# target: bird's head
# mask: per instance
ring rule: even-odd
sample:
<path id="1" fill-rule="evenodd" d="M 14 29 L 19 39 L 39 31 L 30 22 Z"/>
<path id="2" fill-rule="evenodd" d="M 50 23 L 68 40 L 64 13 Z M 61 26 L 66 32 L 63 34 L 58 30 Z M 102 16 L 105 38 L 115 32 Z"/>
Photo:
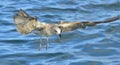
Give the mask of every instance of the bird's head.
<path id="1" fill-rule="evenodd" d="M 54 27 L 54 31 L 61 39 L 62 27 L 61 26 L 58 26 Z"/>

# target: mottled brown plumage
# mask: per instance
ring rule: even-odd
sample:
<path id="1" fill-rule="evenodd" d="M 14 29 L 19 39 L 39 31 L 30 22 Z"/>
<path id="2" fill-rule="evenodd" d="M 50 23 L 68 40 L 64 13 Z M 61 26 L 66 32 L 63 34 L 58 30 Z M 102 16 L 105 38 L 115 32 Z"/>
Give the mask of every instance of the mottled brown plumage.
<path id="1" fill-rule="evenodd" d="M 61 35 L 60 34 L 64 32 L 67 32 L 75 30 L 81 28 L 86 28 L 86 26 L 93 26 L 97 24 L 103 23 L 107 23 L 112 22 L 116 20 L 120 19 L 120 16 L 116 16 L 111 18 L 105 19 L 107 20 L 92 22 L 87 21 L 81 22 L 83 21 L 79 22 L 68 22 L 62 21 L 59 23 L 55 23 L 47 24 L 49 23 L 40 22 L 38 21 L 36 16 L 34 17 L 29 16 L 25 11 L 21 10 L 16 14 L 14 16 L 14 22 L 16 26 L 17 30 L 18 31 L 22 34 L 27 34 L 33 31 L 33 30 L 37 30 L 40 35 L 42 36 L 46 36 L 46 42 L 47 40 L 46 49 L 48 48 L 48 36 L 50 36 L 56 34 L 60 36 L 61 38 Z M 42 45 L 42 39 L 39 40 L 41 40 L 39 49 L 41 49 Z"/>
<path id="2" fill-rule="evenodd" d="M 14 22 L 16 26 L 18 31 L 22 34 L 28 34 L 29 33 L 37 27 L 33 25 L 35 25 L 38 24 L 37 19 L 37 17 L 31 17 L 22 10 L 20 10 L 19 13 L 17 13 L 14 17 Z"/>

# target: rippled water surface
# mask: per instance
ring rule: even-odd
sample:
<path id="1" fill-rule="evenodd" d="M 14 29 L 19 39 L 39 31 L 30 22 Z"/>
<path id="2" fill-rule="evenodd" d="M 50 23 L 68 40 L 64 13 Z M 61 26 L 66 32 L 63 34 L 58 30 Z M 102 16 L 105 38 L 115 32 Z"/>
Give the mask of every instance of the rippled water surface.
<path id="1" fill-rule="evenodd" d="M 100 24 L 96 26 L 90 27 L 85 28 L 87 29 L 79 29 L 75 31 L 67 33 L 63 33 L 61 38 L 59 41 L 59 39 L 56 35 L 49 37 L 49 42 L 50 46 L 48 50 L 45 49 L 45 43 L 44 45 L 41 51 L 38 51 L 38 46 L 40 42 L 39 40 L 39 36 L 32 34 L 26 35 L 22 35 L 16 31 L 16 28 L 13 22 L 13 16 L 19 9 L 23 9 L 24 10 L 32 16 L 37 16 L 39 20 L 40 21 L 49 22 L 47 23 L 59 22 L 60 20 L 64 20 L 72 22 L 73 21 L 97 21 L 104 20 L 104 19 L 118 15 L 120 15 L 120 0 L 24 0 L 26 1 L 20 0 L 4 0 L 0 2 L 0 65 L 120 65 L 120 20 L 115 21 L 111 23 L 104 24 Z M 47 38 L 43 37 L 41 38 L 44 40 Z"/>

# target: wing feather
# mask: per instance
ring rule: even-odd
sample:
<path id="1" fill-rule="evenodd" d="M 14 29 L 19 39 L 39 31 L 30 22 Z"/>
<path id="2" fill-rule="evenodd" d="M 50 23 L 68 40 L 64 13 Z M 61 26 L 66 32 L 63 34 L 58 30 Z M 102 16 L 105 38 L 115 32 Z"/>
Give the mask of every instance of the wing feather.
<path id="1" fill-rule="evenodd" d="M 30 17 L 27 13 L 22 10 L 21 10 L 16 14 L 14 16 L 14 22 L 18 31 L 22 34 L 28 34 L 29 33 L 36 28 L 34 25 L 35 24 L 37 24 L 37 18 L 35 17 Z"/>
<path id="2" fill-rule="evenodd" d="M 60 24 L 62 31 L 62 32 L 66 32 L 74 30 L 81 28 L 86 28 L 86 26 L 95 26 L 96 24 L 105 23 L 114 22 L 112 21 L 119 20 L 120 18 L 120 16 L 114 16 L 116 17 L 109 18 L 105 20 L 101 21 L 92 22 L 88 21 L 84 22 L 67 22 L 61 21 Z"/>
<path id="3" fill-rule="evenodd" d="M 81 22 L 67 22 L 60 24 L 62 31 L 62 32 L 66 32 L 74 30 L 81 28 L 85 28 L 85 25 Z"/>

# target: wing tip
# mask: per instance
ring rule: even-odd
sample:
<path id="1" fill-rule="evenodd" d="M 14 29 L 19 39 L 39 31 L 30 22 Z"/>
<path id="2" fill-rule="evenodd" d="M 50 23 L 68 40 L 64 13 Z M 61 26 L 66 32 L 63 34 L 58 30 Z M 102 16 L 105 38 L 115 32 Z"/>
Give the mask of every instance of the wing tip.
<path id="1" fill-rule="evenodd" d="M 26 17 L 30 17 L 29 16 L 23 9 L 19 9 L 17 13 L 16 14 L 20 16 Z"/>

